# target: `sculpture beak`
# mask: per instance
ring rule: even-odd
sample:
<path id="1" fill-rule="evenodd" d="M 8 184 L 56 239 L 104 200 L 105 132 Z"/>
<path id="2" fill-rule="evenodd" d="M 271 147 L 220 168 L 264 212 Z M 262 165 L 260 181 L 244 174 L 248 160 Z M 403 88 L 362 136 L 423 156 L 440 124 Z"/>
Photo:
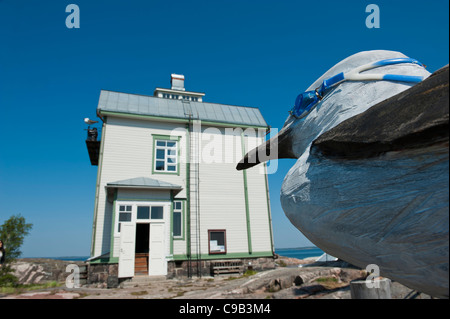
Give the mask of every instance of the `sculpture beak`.
<path id="1" fill-rule="evenodd" d="M 281 130 L 277 135 L 264 143 L 255 148 L 247 153 L 241 161 L 237 164 L 236 169 L 241 170 L 247 169 L 269 160 L 275 159 L 288 158 L 297 158 L 294 154 L 292 150 L 292 131 L 291 126 L 284 126 Z"/>

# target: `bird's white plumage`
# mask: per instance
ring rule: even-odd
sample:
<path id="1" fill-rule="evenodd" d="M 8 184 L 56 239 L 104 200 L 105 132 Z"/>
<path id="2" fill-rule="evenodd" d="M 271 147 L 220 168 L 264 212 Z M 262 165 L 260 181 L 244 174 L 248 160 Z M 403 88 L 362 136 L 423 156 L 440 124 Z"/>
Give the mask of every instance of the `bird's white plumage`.
<path id="1" fill-rule="evenodd" d="M 324 99 L 317 106 L 307 117 L 298 120 L 292 117 L 287 118 L 285 126 L 292 126 L 293 151 L 299 158 L 286 176 L 281 189 L 281 201 L 283 209 L 290 221 L 314 243 L 328 253 L 362 267 L 373 264 L 379 265 L 382 275 L 401 282 L 415 289 L 440 297 L 448 297 L 448 153 L 431 148 L 399 153 L 392 152 L 373 159 L 347 161 L 329 159 L 310 153 L 311 143 L 322 134 L 345 120 L 365 111 L 374 105 L 409 88 L 414 84 L 382 81 L 366 82 L 346 82 L 341 84 Z M 340 72 L 345 72 L 364 64 L 384 59 L 406 57 L 401 53 L 389 51 L 370 51 L 356 54 L 340 62 L 313 83 L 308 90 L 318 87 L 323 80 Z M 380 68 L 375 72 L 411 75 L 429 76 L 429 72 L 416 65 L 393 65 Z"/>
<path id="2" fill-rule="evenodd" d="M 343 121 L 365 111 L 372 106 L 413 86 L 415 84 L 401 82 L 379 81 L 371 81 L 349 82 L 351 81 L 342 83 L 331 92 L 313 109 L 309 115 L 299 120 L 291 116 L 286 121 L 285 126 L 291 126 L 296 135 L 292 140 L 294 144 L 292 149 L 299 158 L 304 152 L 318 136 L 334 127 Z M 406 58 L 404 54 L 392 51 L 376 50 L 378 51 L 367 51 L 358 53 L 347 58 L 337 64 L 330 69 L 318 79 L 308 88 L 305 91 L 313 90 L 321 85 L 323 80 L 331 77 L 341 72 L 347 72 L 365 64 L 391 58 Z M 366 71 L 362 73 L 416 75 L 427 77 L 431 74 L 425 69 L 415 64 L 400 64 L 386 66 Z"/>

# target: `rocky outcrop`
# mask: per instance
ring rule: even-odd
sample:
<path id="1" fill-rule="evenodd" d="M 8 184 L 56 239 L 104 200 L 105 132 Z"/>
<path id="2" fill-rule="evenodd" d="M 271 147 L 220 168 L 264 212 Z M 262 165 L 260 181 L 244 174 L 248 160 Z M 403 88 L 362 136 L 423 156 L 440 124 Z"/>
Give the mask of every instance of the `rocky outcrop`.
<path id="1" fill-rule="evenodd" d="M 75 289 L 64 286 L 37 291 L 32 291 L 21 294 L 0 295 L 0 299 L 4 298 L 23 299 L 69 299 L 73 298 L 94 299 L 159 299 L 164 298 L 187 299 L 265 299 L 269 298 L 280 299 L 347 299 L 351 298 L 349 285 L 351 281 L 366 277 L 366 272 L 349 265 L 340 264 L 336 262 L 331 262 L 326 266 L 322 264 L 311 264 L 300 267 L 279 267 L 275 269 L 264 271 L 251 275 L 223 275 L 212 277 L 173 279 L 149 278 L 145 281 L 136 282 L 132 285 L 123 286 L 119 289 L 101 289 L 97 286 L 85 285 Z M 415 298 L 429 298 L 431 297 L 412 290 L 394 281 L 391 284 L 392 299 Z M 101 271 L 98 267 L 95 271 Z"/>
<path id="2" fill-rule="evenodd" d="M 38 258 L 26 258 L 24 259 L 19 259 L 11 266 L 14 270 L 14 275 L 18 278 L 19 284 L 38 284 L 51 281 L 64 282 L 69 274 L 73 271 L 66 271 L 68 265 L 73 264 L 78 265 L 80 272 L 84 272 L 86 266 L 84 262 L 80 261 L 68 261 Z"/>
<path id="3" fill-rule="evenodd" d="M 302 290 L 304 294 L 313 294 L 319 291 L 323 291 L 327 290 L 340 288 L 348 285 L 350 281 L 365 277 L 365 272 L 359 269 L 355 269 L 334 267 L 304 267 L 306 268 L 294 269 L 277 274 L 275 273 L 265 281 L 260 282 L 260 287 L 256 287 L 257 289 L 263 287 L 265 291 L 274 293 L 286 289 L 295 288 L 298 290 Z"/>

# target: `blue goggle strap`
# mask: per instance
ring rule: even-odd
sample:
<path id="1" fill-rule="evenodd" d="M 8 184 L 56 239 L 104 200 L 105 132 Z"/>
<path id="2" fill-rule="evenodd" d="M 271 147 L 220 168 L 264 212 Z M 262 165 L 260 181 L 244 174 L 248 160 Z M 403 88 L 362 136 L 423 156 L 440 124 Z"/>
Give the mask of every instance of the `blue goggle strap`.
<path id="1" fill-rule="evenodd" d="M 422 81 L 424 77 L 420 76 L 399 75 L 391 74 L 361 74 L 361 72 L 379 67 L 403 63 L 410 63 L 418 65 L 424 68 L 424 65 L 418 61 L 414 59 L 410 58 L 396 58 L 394 59 L 387 59 L 367 64 L 366 64 L 346 73 L 342 72 L 328 79 L 324 80 L 321 86 L 318 90 L 318 92 L 321 96 L 325 95 L 327 90 L 340 83 L 346 81 L 362 81 L 385 80 L 389 81 L 410 82 L 417 83 Z"/>
<path id="2" fill-rule="evenodd" d="M 392 59 L 387 59 L 375 62 L 369 63 L 354 69 L 346 73 L 342 72 L 323 81 L 321 86 L 316 89 L 315 91 L 317 98 L 312 104 L 316 103 L 324 97 L 333 87 L 342 82 L 347 81 L 367 81 L 382 80 L 404 82 L 410 82 L 417 83 L 423 80 L 423 76 L 395 75 L 397 74 L 361 74 L 361 72 L 379 67 L 403 63 L 408 63 L 415 64 L 422 67 L 426 66 L 414 59 L 410 58 L 394 58 Z M 298 102 L 300 95 L 297 98 L 294 109 L 299 108 Z M 312 105 L 309 105 L 306 111 L 310 109 Z"/>
<path id="3" fill-rule="evenodd" d="M 409 63 L 416 64 L 422 67 L 426 67 L 423 64 L 416 60 L 411 58 L 392 58 L 394 59 L 389 59 L 381 60 L 377 62 L 372 63 L 372 64 L 374 67 L 378 67 L 382 66 L 389 65 L 404 63 Z"/>

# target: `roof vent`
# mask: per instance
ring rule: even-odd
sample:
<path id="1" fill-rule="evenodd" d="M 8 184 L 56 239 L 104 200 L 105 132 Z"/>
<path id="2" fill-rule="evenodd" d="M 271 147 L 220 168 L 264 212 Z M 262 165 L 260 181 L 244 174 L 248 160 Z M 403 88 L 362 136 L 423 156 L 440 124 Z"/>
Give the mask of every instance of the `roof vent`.
<path id="1" fill-rule="evenodd" d="M 184 75 L 172 74 L 171 75 L 171 89 L 174 90 L 185 91 L 184 84 Z"/>

